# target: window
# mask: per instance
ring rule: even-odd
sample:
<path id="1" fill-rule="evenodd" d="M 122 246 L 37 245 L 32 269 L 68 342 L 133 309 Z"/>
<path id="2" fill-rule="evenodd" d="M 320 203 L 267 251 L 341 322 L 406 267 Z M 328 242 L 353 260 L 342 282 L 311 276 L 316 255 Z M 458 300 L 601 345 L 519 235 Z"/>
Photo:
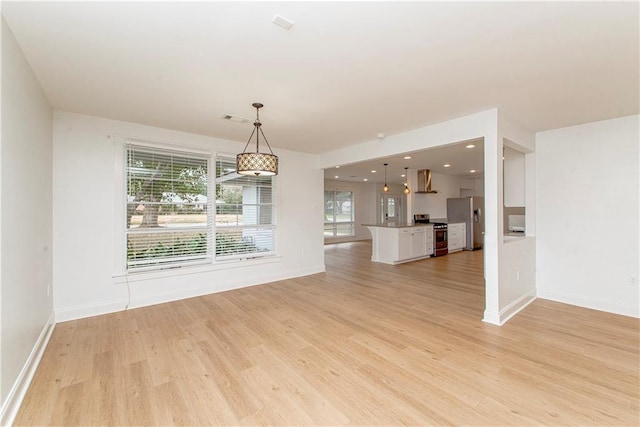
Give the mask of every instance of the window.
<path id="1" fill-rule="evenodd" d="M 216 160 L 216 212 L 215 219 L 216 259 L 241 258 L 262 256 L 274 254 L 276 250 L 276 217 L 275 194 L 275 178 L 270 176 L 266 177 L 260 177 L 241 175 L 236 173 L 235 157 L 218 156 Z"/>
<path id="2" fill-rule="evenodd" d="M 349 191 L 325 190 L 325 210 L 324 237 L 334 237 L 355 236 L 354 219 L 354 215 L 353 192 Z"/>
<path id="3" fill-rule="evenodd" d="M 236 174 L 235 156 L 219 156 L 213 161 L 210 154 L 167 149 L 142 143 L 127 142 L 125 146 L 126 159 L 125 163 L 126 199 L 123 215 L 123 224 L 126 243 L 126 270 L 130 272 L 178 267 L 189 264 L 211 263 L 217 260 L 261 257 L 276 254 L 276 227 L 275 186 L 276 178 L 247 176 Z M 125 248 L 124 240 L 121 247 Z"/>
<path id="4" fill-rule="evenodd" d="M 210 259 L 209 242 L 208 187 L 208 156 L 127 144 L 126 153 L 126 182 L 127 192 L 126 215 L 126 240 L 127 250 L 126 265 L 128 270 L 205 261 Z"/>

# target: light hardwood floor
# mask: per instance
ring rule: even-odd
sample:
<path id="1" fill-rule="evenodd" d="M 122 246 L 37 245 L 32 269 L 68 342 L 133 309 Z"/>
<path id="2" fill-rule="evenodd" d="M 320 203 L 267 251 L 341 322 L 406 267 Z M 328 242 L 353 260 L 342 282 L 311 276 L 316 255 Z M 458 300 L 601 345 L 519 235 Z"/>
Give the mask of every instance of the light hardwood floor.
<path id="1" fill-rule="evenodd" d="M 482 251 L 466 252 L 394 266 L 370 263 L 370 241 L 326 246 L 326 273 L 128 311 L 58 324 L 16 420 L 17 425 L 447 425 L 639 425 L 639 324 L 637 320 L 538 299 L 501 328 L 483 323 Z"/>

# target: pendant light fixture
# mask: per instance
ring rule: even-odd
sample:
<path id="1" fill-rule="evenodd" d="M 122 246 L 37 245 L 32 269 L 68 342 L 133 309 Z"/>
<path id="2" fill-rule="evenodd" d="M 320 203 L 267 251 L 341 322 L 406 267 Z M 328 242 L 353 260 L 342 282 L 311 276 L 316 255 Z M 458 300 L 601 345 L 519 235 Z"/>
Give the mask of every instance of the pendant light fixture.
<path id="1" fill-rule="evenodd" d="M 403 193 L 408 195 L 410 192 L 407 181 L 408 181 L 408 167 L 405 167 L 405 175 L 406 181 L 404 182 L 404 186 Z"/>
<path id="2" fill-rule="evenodd" d="M 261 127 L 262 125 L 259 118 L 259 110 L 264 105 L 260 103 L 253 103 L 252 105 L 256 110 L 256 119 L 254 122 L 254 128 L 242 153 L 237 155 L 236 160 L 236 170 L 238 174 L 246 175 L 265 176 L 272 176 L 278 174 L 278 157 L 274 155 Z M 259 137 L 261 133 L 270 153 L 261 153 L 259 147 Z M 255 133 L 256 152 L 247 152 L 247 148 Z"/>
<path id="3" fill-rule="evenodd" d="M 389 187 L 387 184 L 387 169 L 388 163 L 384 163 L 384 169 L 385 167 L 384 174 L 384 183 L 383 192 L 389 192 Z"/>

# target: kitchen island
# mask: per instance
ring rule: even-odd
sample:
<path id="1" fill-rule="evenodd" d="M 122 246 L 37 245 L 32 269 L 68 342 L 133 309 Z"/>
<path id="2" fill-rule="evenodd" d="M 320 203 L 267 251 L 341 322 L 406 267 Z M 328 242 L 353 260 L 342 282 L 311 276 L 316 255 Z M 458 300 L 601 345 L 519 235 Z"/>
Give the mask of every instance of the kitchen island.
<path id="1" fill-rule="evenodd" d="M 397 264 L 426 258 L 433 254 L 433 224 L 418 224 L 391 222 L 377 224 L 362 224 L 367 226 L 372 236 L 372 254 L 371 261 L 390 264 Z"/>

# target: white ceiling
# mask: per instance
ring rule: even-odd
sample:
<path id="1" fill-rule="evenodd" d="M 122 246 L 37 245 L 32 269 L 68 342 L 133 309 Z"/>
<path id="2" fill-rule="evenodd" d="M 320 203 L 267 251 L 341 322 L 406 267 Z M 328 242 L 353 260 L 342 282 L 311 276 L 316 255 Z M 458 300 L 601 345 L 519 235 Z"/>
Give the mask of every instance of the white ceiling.
<path id="1" fill-rule="evenodd" d="M 384 163 L 388 163 L 387 170 L 387 184 L 400 184 L 406 180 L 403 176 L 405 172 L 404 168 L 407 167 L 411 170 L 429 169 L 435 173 L 473 178 L 483 177 L 483 139 L 467 141 L 435 148 L 367 161 L 349 165 L 341 165 L 337 168 L 331 168 L 324 171 L 325 179 L 336 179 L 341 181 L 364 182 L 380 184 L 384 183 Z M 443 167 L 446 163 L 449 167 Z"/>
<path id="2" fill-rule="evenodd" d="M 393 134 L 495 107 L 533 132 L 639 113 L 639 3 L 529 2 L 138 2 L 3 2 L 2 12 L 36 74 L 53 108 L 246 142 L 252 126 L 223 120 L 225 113 L 254 119 L 253 101 L 266 104 L 261 113 L 264 130 L 273 148 L 319 153 L 375 139 L 377 133 Z M 277 13 L 296 23 L 288 32 L 270 22 Z"/>

